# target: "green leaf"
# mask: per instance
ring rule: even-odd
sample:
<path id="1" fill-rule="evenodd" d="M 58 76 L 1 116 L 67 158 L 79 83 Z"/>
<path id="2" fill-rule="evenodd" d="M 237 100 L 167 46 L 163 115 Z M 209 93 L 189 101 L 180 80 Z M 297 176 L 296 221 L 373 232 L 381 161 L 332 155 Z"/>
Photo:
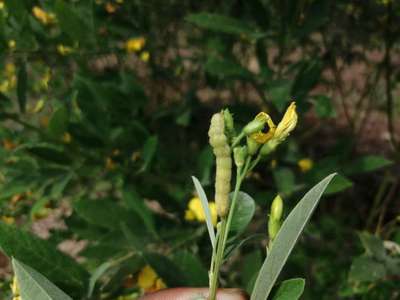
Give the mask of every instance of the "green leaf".
<path id="1" fill-rule="evenodd" d="M 58 108 L 53 114 L 50 120 L 49 121 L 48 129 L 50 134 L 53 138 L 58 138 L 60 137 L 66 132 L 68 124 L 69 114 L 67 108 L 63 106 L 63 107 Z"/>
<path id="2" fill-rule="evenodd" d="M 201 201 L 203 210 L 206 218 L 206 222 L 209 235 L 212 246 L 215 250 L 216 239 L 213 225 L 211 215 L 210 209 L 208 203 L 207 197 L 204 190 L 201 185 L 199 181 L 196 177 L 192 176 L 192 178 L 197 194 L 199 197 Z"/>
<path id="3" fill-rule="evenodd" d="M 87 33 L 88 25 L 78 13 L 76 9 L 75 9 L 67 2 L 62 0 L 58 0 L 55 5 L 55 11 L 57 18 L 59 24 L 62 31 L 64 32 L 73 40 L 79 41 L 83 43 L 87 43 L 88 39 L 87 40 L 88 35 Z"/>
<path id="4" fill-rule="evenodd" d="M 235 210 L 233 213 L 230 229 L 232 235 L 238 235 L 244 231 L 250 222 L 254 215 L 255 209 L 255 202 L 252 197 L 245 193 L 240 191 L 238 194 L 237 199 Z M 232 198 L 233 194 L 232 192 L 229 197 Z"/>
<path id="5" fill-rule="evenodd" d="M 237 78 L 248 79 L 252 78 L 252 74 L 238 63 L 230 60 L 217 58 L 216 57 L 212 57 L 207 60 L 205 67 L 205 71 L 212 75 L 230 78 Z"/>
<path id="6" fill-rule="evenodd" d="M 244 36 L 252 39 L 256 39 L 264 36 L 253 27 L 237 19 L 230 17 L 218 14 L 206 13 L 199 13 L 197 14 L 192 14 L 186 17 L 186 20 L 204 29 L 205 29 L 221 33 L 231 34 L 235 35 Z"/>
<path id="7" fill-rule="evenodd" d="M 316 114 L 321 118 L 332 118 L 336 116 L 336 112 L 332 102 L 331 98 L 324 95 L 315 95 L 317 96 L 313 96 L 313 102 Z"/>
<path id="8" fill-rule="evenodd" d="M 344 176 L 339 174 L 333 179 L 331 183 L 328 187 L 325 192 L 326 195 L 337 193 L 349 188 L 353 185 L 353 182 L 351 180 Z"/>
<path id="9" fill-rule="evenodd" d="M 146 141 L 143 147 L 143 148 L 142 152 L 143 164 L 139 172 L 142 172 L 148 169 L 155 155 L 157 149 L 158 143 L 158 137 L 156 136 L 150 136 Z"/>
<path id="10" fill-rule="evenodd" d="M 255 280 L 256 277 L 262 265 L 262 256 L 260 251 L 256 250 L 244 256 L 243 260 L 242 268 L 240 274 L 242 283 L 246 287 L 246 291 L 250 294 L 252 291 L 254 286 Z"/>
<path id="11" fill-rule="evenodd" d="M 188 286 L 198 287 L 202 287 L 208 285 L 208 274 L 207 270 L 203 265 L 198 256 L 194 255 L 186 250 L 182 250 L 174 253 L 172 259 L 175 264 L 178 265 L 185 275 L 185 281 Z"/>
<path id="12" fill-rule="evenodd" d="M 381 156 L 373 155 L 367 155 L 362 157 L 361 157 L 352 162 L 351 162 L 344 168 L 344 172 L 348 175 L 370 172 L 390 165 L 394 163 L 393 162 Z"/>
<path id="13" fill-rule="evenodd" d="M 131 209 L 142 219 L 148 230 L 154 234 L 156 234 L 155 222 L 154 221 L 153 215 L 149 208 L 148 208 L 144 202 L 144 201 L 132 187 L 128 187 L 124 189 L 123 193 L 123 197 L 127 207 Z"/>
<path id="14" fill-rule="evenodd" d="M 305 280 L 301 278 L 294 278 L 296 279 L 292 279 L 286 280 L 280 283 L 277 290 L 272 299 L 273 300 L 295 300 L 299 299 L 304 291 L 305 284 Z"/>
<path id="15" fill-rule="evenodd" d="M 39 143 L 35 144 L 27 144 L 20 147 L 17 149 L 23 149 L 35 156 L 46 161 L 52 162 L 54 163 L 66 165 L 71 163 L 71 158 L 67 154 L 61 147 L 52 144 L 46 143 Z"/>
<path id="16" fill-rule="evenodd" d="M 363 233 L 359 233 L 359 237 L 363 246 L 365 249 L 368 255 L 382 261 L 386 258 L 386 251 L 382 240 L 378 237 L 367 232 L 361 232 Z"/>
<path id="17" fill-rule="evenodd" d="M 300 104 L 304 102 L 305 98 L 314 86 L 316 85 L 320 78 L 323 66 L 320 60 L 313 60 L 302 63 L 300 70 L 296 76 L 292 89 L 292 95 L 295 100 Z"/>
<path id="18" fill-rule="evenodd" d="M 296 186 L 295 185 L 295 176 L 293 172 L 290 168 L 283 167 L 277 169 L 273 171 L 273 177 L 279 193 L 283 196 L 287 196 L 291 194 L 295 191 Z"/>
<path id="19" fill-rule="evenodd" d="M 145 253 L 144 256 L 145 261 L 152 267 L 160 278 L 166 283 L 168 287 L 173 287 L 182 286 L 186 285 L 185 275 L 184 274 L 177 264 L 167 257 L 157 253 Z"/>
<path id="20" fill-rule="evenodd" d="M 349 280 L 357 282 L 374 282 L 383 278 L 386 276 L 386 270 L 384 264 L 378 262 L 372 258 L 366 256 L 362 256 L 355 259 L 352 264 L 349 274 Z"/>
<path id="21" fill-rule="evenodd" d="M 26 62 L 22 61 L 19 64 L 19 70 L 17 76 L 17 96 L 19 107 L 21 113 L 25 113 L 26 108 L 27 96 L 26 97 L 27 91 L 27 69 Z"/>
<path id="22" fill-rule="evenodd" d="M 120 229 L 120 223 L 133 218 L 128 211 L 121 206 L 116 203 L 114 199 L 109 198 L 107 199 L 95 200 L 81 199 L 74 202 L 73 207 L 77 214 L 89 223 L 95 225 L 105 228 L 114 229 Z"/>
<path id="23" fill-rule="evenodd" d="M 10 257 L 13 257 L 37 270 L 40 270 L 42 274 L 48 278 L 63 290 L 71 294 L 72 297 L 79 298 L 85 293 L 89 275 L 83 268 L 70 257 L 57 250 L 52 244 L 45 240 L 40 239 L 27 232 L 20 230 L 13 226 L 6 225 L 0 222 L 0 247 L 3 252 Z"/>
<path id="24" fill-rule="evenodd" d="M 265 300 L 269 295 L 281 271 L 296 243 L 305 226 L 310 218 L 318 203 L 323 193 L 332 179 L 337 174 L 331 174 L 316 185 L 304 196 L 291 212 L 284 222 L 264 262 L 257 279 L 251 298 L 251 300 Z"/>
<path id="25" fill-rule="evenodd" d="M 30 267 L 26 265 L 14 258 L 13 257 L 12 262 L 13 268 L 16 275 L 19 287 L 20 295 L 22 299 L 36 300 L 72 300 L 72 298 L 67 295 L 61 290 L 40 273 Z"/>

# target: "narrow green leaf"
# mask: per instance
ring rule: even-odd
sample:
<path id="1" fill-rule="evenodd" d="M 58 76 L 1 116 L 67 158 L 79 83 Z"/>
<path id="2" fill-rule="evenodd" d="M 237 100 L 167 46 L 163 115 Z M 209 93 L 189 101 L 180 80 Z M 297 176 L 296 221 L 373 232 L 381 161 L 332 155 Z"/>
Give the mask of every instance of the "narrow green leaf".
<path id="1" fill-rule="evenodd" d="M 27 69 L 26 62 L 22 61 L 19 64 L 19 69 L 17 79 L 17 96 L 19 107 L 21 113 L 25 113 L 26 107 L 27 95 Z"/>
<path id="2" fill-rule="evenodd" d="M 251 300 L 265 300 L 269 295 L 281 271 L 296 243 L 306 224 L 310 218 L 318 203 L 320 198 L 330 182 L 336 174 L 331 174 L 320 182 L 309 191 L 300 201 L 285 220 L 276 238 L 273 243 L 269 253 L 263 264 L 256 282 L 254 290 L 251 297 Z"/>
<path id="3" fill-rule="evenodd" d="M 262 37 L 263 35 L 254 28 L 246 23 L 234 18 L 218 14 L 207 13 L 203 12 L 204 13 L 192 14 L 186 17 L 186 20 L 202 28 L 221 33 L 232 34 L 242 36 L 244 36 L 255 39 Z"/>
<path id="4" fill-rule="evenodd" d="M 394 163 L 382 156 L 374 155 L 367 155 L 362 157 L 361 157 L 352 162 L 344 168 L 344 172 L 348 175 L 350 175 L 369 172 L 374 171 L 379 169 L 390 165 Z"/>
<path id="5" fill-rule="evenodd" d="M 72 298 L 66 294 L 41 274 L 32 268 L 13 258 L 12 263 L 17 279 L 20 292 L 21 299 L 38 300 L 72 300 Z"/>
<path id="6" fill-rule="evenodd" d="M 63 107 L 58 108 L 53 114 L 49 122 L 48 129 L 51 136 L 55 138 L 59 138 L 60 136 L 66 132 L 68 124 L 69 115 L 68 111 L 66 107 L 62 106 Z"/>
<path id="7" fill-rule="evenodd" d="M 292 279 L 286 280 L 280 283 L 277 290 L 272 299 L 273 300 L 295 300 L 299 299 L 304 291 L 305 284 L 305 280 L 301 278 L 296 278 Z"/>
<path id="8" fill-rule="evenodd" d="M 112 262 L 110 261 L 106 261 L 108 262 L 105 262 L 96 268 L 92 274 L 89 280 L 88 295 L 87 293 L 88 298 L 92 297 L 95 286 L 95 285 L 98 280 L 109 268 L 113 266 Z"/>
<path id="9" fill-rule="evenodd" d="M 206 194 L 199 181 L 195 176 L 191 176 L 194 183 L 197 193 L 201 201 L 204 212 L 206 218 L 206 222 L 209 235 L 212 246 L 215 250 L 216 239 L 214 229 L 212 222 L 211 214 Z"/>
<path id="10" fill-rule="evenodd" d="M 157 149 L 158 143 L 158 137 L 156 136 L 150 136 L 146 141 L 143 147 L 143 152 L 142 150 L 143 156 L 143 164 L 139 172 L 142 172 L 148 169 L 155 155 Z"/>

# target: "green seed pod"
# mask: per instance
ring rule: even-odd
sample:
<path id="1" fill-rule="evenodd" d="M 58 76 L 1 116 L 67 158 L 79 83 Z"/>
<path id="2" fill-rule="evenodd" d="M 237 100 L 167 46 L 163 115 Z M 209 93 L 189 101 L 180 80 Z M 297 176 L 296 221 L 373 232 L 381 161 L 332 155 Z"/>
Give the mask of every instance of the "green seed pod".
<path id="1" fill-rule="evenodd" d="M 233 151 L 234 155 L 234 157 L 235 165 L 239 168 L 240 168 L 244 165 L 247 155 L 247 147 L 245 146 L 241 146 L 243 147 L 235 147 Z"/>
<path id="2" fill-rule="evenodd" d="M 225 122 L 224 113 L 217 113 L 212 116 L 209 132 L 208 131 L 210 144 L 216 157 L 216 169 L 215 192 L 215 201 L 218 215 L 222 217 L 226 216 L 229 208 L 229 201 L 230 185 L 232 170 L 231 150 L 228 143 L 228 140 L 225 134 Z"/>

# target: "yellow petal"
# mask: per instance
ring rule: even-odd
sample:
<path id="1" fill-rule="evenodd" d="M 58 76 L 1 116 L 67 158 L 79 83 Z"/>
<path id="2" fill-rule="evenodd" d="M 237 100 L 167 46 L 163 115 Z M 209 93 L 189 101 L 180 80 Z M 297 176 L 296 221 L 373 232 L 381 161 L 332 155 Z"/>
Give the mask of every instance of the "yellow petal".
<path id="1" fill-rule="evenodd" d="M 143 289 L 146 290 L 148 290 L 152 288 L 155 283 L 157 278 L 157 274 L 156 273 L 150 266 L 146 265 L 140 272 L 138 276 L 138 286 Z"/>
<path id="2" fill-rule="evenodd" d="M 298 165 L 300 169 L 302 172 L 306 172 L 313 168 L 313 161 L 311 159 L 307 158 L 304 158 L 298 161 Z"/>
<path id="3" fill-rule="evenodd" d="M 295 127 L 297 123 L 298 119 L 298 117 L 296 111 L 296 106 L 295 102 L 292 102 L 286 111 L 281 121 L 278 125 L 275 131 L 274 137 L 278 140 L 283 141 L 290 133 Z"/>

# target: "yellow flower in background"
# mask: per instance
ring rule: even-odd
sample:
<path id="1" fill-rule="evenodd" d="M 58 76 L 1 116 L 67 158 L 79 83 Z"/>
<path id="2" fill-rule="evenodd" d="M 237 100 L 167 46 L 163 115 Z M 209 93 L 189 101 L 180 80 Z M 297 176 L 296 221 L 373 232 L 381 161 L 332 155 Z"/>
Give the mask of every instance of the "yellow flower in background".
<path id="1" fill-rule="evenodd" d="M 205 222 L 206 218 L 204 212 L 201 202 L 200 198 L 196 197 L 194 197 L 189 201 L 188 205 L 188 209 L 185 212 L 185 220 L 190 221 L 192 221 Z M 216 226 L 217 222 L 217 211 L 215 202 L 209 202 L 209 206 L 213 225 Z"/>
<path id="2" fill-rule="evenodd" d="M 312 169 L 314 164 L 312 160 L 308 158 L 304 158 L 298 161 L 298 165 L 300 169 L 302 172 L 306 172 Z"/>
<path id="3" fill-rule="evenodd" d="M 150 58 L 150 53 L 147 51 L 145 51 L 140 54 L 140 59 L 144 62 L 148 62 Z"/>
<path id="4" fill-rule="evenodd" d="M 292 102 L 286 111 L 281 121 L 278 125 L 275 131 L 274 138 L 280 141 L 282 141 L 287 138 L 287 137 L 297 124 L 298 118 L 296 111 L 296 106 L 295 102 Z"/>
<path id="5" fill-rule="evenodd" d="M 2 145 L 4 149 L 9 151 L 13 150 L 17 147 L 17 143 L 16 145 L 12 140 L 8 139 L 4 139 L 2 142 Z"/>
<path id="6" fill-rule="evenodd" d="M 2 0 L 0 0 L 0 10 L 3 10 L 5 6 L 4 1 Z"/>
<path id="7" fill-rule="evenodd" d="M 260 144 L 264 144 L 265 143 L 273 137 L 275 132 L 275 125 L 272 120 L 270 116 L 266 113 L 264 112 L 260 112 L 255 118 L 256 121 L 260 121 L 267 125 L 269 127 L 266 133 L 264 129 L 254 133 L 249 136 L 258 143 Z"/>
<path id="8" fill-rule="evenodd" d="M 16 47 L 16 41 L 14 40 L 9 40 L 8 43 L 8 47 L 10 50 L 14 50 Z"/>
<path id="9" fill-rule="evenodd" d="M 3 222 L 9 225 L 11 225 L 15 223 L 15 219 L 14 217 L 6 216 L 2 216 L 1 219 Z"/>
<path id="10" fill-rule="evenodd" d="M 62 137 L 62 142 L 66 144 L 70 144 L 72 140 L 72 137 L 70 133 L 66 132 L 65 132 Z"/>
<path id="11" fill-rule="evenodd" d="M 51 79 L 51 72 L 49 68 L 47 68 L 44 74 L 40 80 L 40 85 L 43 89 L 47 90 L 48 89 L 48 85 Z"/>
<path id="12" fill-rule="evenodd" d="M 275 169 L 277 165 L 277 160 L 275 159 L 273 159 L 270 164 L 272 169 Z"/>
<path id="13" fill-rule="evenodd" d="M 47 25 L 55 23 L 56 19 L 55 15 L 53 13 L 49 13 L 45 11 L 41 8 L 37 6 L 34 6 L 32 10 L 33 15 L 39 20 L 42 24 Z"/>
<path id="14" fill-rule="evenodd" d="M 66 46 L 62 44 L 58 44 L 57 47 L 57 51 L 60 55 L 65 56 L 71 54 L 73 52 L 73 48 L 72 48 L 68 46 Z"/>
<path id="15" fill-rule="evenodd" d="M 111 2 L 107 2 L 105 5 L 105 9 L 107 13 L 111 14 L 115 13 L 118 7 L 112 3 Z"/>
<path id="16" fill-rule="evenodd" d="M 145 45 L 146 41 L 144 37 L 140 37 L 136 38 L 132 38 L 126 41 L 125 46 L 126 51 L 129 53 L 140 52 L 138 51 L 142 50 Z"/>
<path id="17" fill-rule="evenodd" d="M 125 3 L 124 2 L 124 0 L 116 0 L 116 3 L 121 4 Z"/>
<path id="18" fill-rule="evenodd" d="M 16 73 L 16 69 L 15 64 L 11 63 L 7 63 L 5 66 L 5 73 L 8 78 L 12 77 Z"/>
<path id="19" fill-rule="evenodd" d="M 166 288 L 166 286 L 162 279 L 158 276 L 156 272 L 148 265 L 147 265 L 139 272 L 138 279 L 138 286 L 143 290 L 146 292 L 151 292 Z"/>
<path id="20" fill-rule="evenodd" d="M 116 167 L 116 163 L 111 159 L 113 158 L 108 157 L 106 158 L 105 167 L 106 169 L 112 171 L 110 170 L 114 170 Z"/>

